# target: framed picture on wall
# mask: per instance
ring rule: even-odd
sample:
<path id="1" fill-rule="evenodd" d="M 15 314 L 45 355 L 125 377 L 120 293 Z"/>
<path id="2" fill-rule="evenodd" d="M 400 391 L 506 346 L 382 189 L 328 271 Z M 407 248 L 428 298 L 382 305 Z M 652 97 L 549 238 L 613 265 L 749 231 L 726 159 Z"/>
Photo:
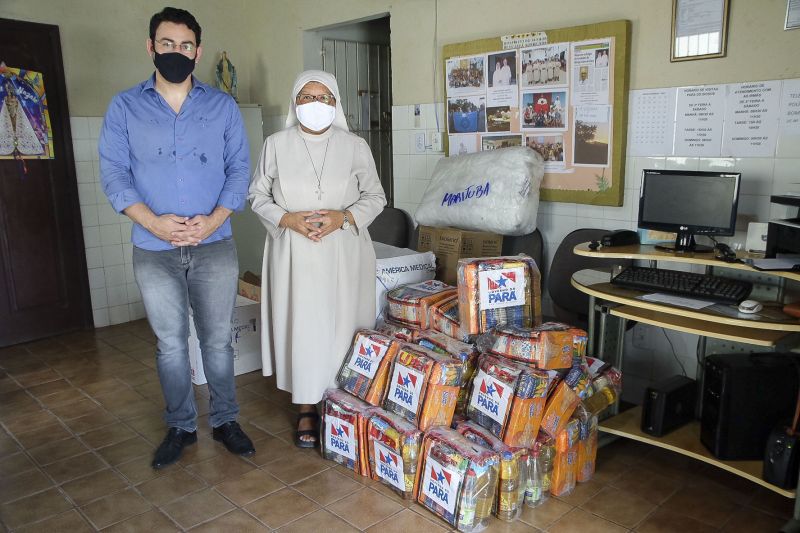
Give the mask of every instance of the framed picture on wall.
<path id="1" fill-rule="evenodd" d="M 729 0 L 673 0 L 671 56 L 671 62 L 722 57 L 726 55 L 727 32 L 729 8 Z"/>

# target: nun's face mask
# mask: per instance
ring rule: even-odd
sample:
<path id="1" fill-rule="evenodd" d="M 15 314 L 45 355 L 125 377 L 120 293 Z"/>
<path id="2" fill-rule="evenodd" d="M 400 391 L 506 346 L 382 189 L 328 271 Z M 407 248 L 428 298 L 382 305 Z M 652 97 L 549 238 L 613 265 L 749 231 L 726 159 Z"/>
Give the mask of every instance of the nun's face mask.
<path id="1" fill-rule="evenodd" d="M 299 122 L 307 129 L 313 132 L 320 132 L 326 130 L 332 123 L 335 117 L 336 110 L 335 106 L 336 102 L 334 97 L 326 86 L 318 82 L 308 82 L 300 91 L 296 97 L 296 112 Z"/>

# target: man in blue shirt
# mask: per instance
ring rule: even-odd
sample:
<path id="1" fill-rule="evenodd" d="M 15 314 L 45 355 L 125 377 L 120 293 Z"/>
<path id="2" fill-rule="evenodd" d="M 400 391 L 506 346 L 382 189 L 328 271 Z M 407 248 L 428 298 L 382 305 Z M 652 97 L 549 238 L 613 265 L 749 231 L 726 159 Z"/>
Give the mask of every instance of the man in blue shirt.
<path id="1" fill-rule="evenodd" d="M 192 310 L 210 393 L 210 418 L 214 439 L 221 441 L 232 454 L 253 455 L 255 447 L 236 421 L 239 409 L 236 401 L 230 326 L 237 289 L 238 262 L 229 219 L 231 212 L 243 209 L 249 183 L 249 159 L 247 139 L 238 107 L 232 98 L 190 76 L 202 54 L 200 26 L 188 11 L 168 7 L 152 17 L 147 48 L 157 70 L 148 80 L 114 97 L 106 114 L 99 142 L 102 186 L 114 209 L 132 218 L 133 268 L 150 324 L 157 338 L 157 367 L 166 406 L 164 417 L 170 430 L 155 453 L 152 466 L 157 469 L 179 460 L 183 447 L 196 442 L 197 416 L 188 358 L 189 306 Z"/>

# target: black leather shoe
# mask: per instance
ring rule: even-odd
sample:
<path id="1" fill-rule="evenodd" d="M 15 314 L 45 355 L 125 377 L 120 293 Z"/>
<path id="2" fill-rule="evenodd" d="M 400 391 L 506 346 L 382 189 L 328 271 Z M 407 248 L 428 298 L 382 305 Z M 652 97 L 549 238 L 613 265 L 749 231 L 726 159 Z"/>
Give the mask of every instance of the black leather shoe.
<path id="1" fill-rule="evenodd" d="M 230 452 L 241 456 L 252 456 L 255 452 L 255 448 L 250 438 L 246 435 L 237 422 L 233 421 L 224 423 L 220 426 L 213 428 L 213 439 L 222 442 Z"/>
<path id="2" fill-rule="evenodd" d="M 179 459 L 184 447 L 197 441 L 197 432 L 188 432 L 179 428 L 170 427 L 164 439 L 155 452 L 153 460 L 151 464 L 154 469 L 160 469 L 175 462 Z"/>

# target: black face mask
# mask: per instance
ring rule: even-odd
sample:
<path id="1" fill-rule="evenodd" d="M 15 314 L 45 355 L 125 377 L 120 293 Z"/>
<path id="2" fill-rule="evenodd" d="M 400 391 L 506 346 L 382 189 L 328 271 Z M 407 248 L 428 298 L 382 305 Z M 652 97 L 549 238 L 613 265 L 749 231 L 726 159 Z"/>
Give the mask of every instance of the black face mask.
<path id="1" fill-rule="evenodd" d="M 188 57 L 180 53 L 175 52 L 162 54 L 154 53 L 153 63 L 161 75 L 168 81 L 172 83 L 182 83 L 193 72 L 195 65 L 195 60 Z"/>

